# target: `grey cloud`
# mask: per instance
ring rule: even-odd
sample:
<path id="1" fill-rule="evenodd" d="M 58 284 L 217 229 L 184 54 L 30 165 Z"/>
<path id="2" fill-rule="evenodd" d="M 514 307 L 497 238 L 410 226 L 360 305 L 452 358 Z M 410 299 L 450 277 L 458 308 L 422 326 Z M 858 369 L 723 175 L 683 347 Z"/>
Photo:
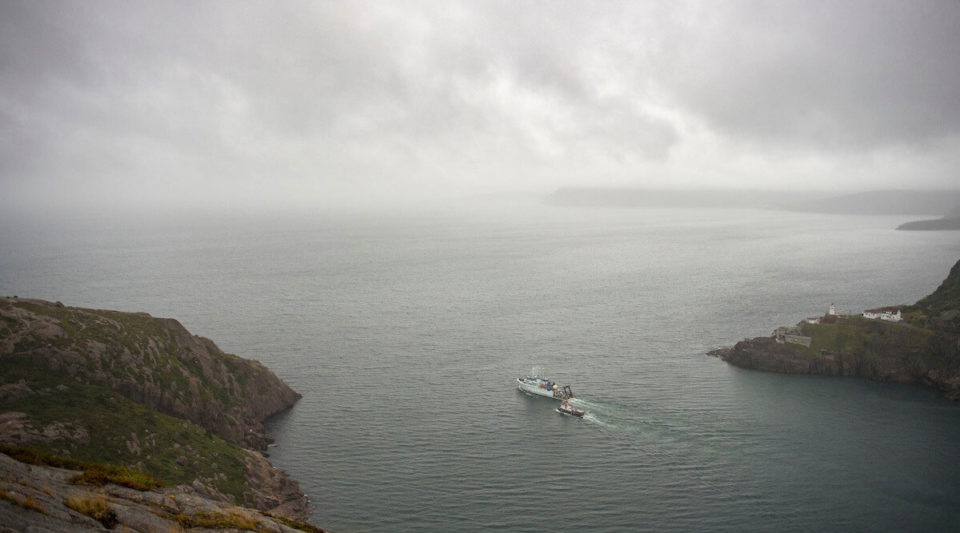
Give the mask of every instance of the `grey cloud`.
<path id="1" fill-rule="evenodd" d="M 752 2 L 736 4 L 738 8 L 688 20 L 682 35 L 675 36 L 678 64 L 671 72 L 668 83 L 679 104 L 706 118 L 716 129 L 759 142 L 780 141 L 803 148 L 826 149 L 867 149 L 892 144 L 920 145 L 960 133 L 960 31 L 960 4 L 953 2 L 846 1 L 842 2 Z"/>
<path id="2" fill-rule="evenodd" d="M 698 158 L 732 148 L 765 165 L 767 153 L 788 148 L 816 161 L 815 169 L 855 165 L 858 156 L 893 147 L 909 149 L 935 185 L 950 180 L 950 143 L 960 132 L 960 76 L 955 58 L 960 56 L 960 4 L 949 2 L 737 2 L 733 3 L 427 2 L 10 2 L 0 7 L 0 183 L 5 190 L 41 195 L 60 189 L 68 200 L 81 189 L 137 196 L 169 185 L 172 194 L 225 194 L 256 189 L 268 176 L 274 196 L 299 196 L 302 191 L 353 190 L 361 194 L 383 183 L 410 183 L 426 190 L 558 185 L 580 180 L 624 184 L 643 176 L 691 175 L 729 162 Z M 692 136 L 702 126 L 721 146 L 699 146 L 708 135 Z M 770 173 L 769 169 L 730 166 L 734 173 Z"/>

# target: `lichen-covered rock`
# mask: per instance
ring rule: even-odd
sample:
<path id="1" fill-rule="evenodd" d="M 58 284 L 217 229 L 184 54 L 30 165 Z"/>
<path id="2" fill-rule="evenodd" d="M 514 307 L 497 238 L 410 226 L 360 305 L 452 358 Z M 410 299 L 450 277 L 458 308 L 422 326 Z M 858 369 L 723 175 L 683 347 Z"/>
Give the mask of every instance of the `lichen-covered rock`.
<path id="1" fill-rule="evenodd" d="M 109 484 L 99 487 L 70 484 L 69 480 L 79 472 L 58 468 L 24 464 L 0 452 L 0 532 L 55 532 L 59 533 L 104 531 L 179 532 L 199 529 L 205 531 L 233 531 L 250 530 L 283 533 L 305 532 L 323 533 L 323 529 L 304 523 L 295 523 L 263 511 L 233 505 L 221 500 L 209 499 L 184 486 L 148 491 L 140 491 Z M 83 512 L 83 503 L 98 502 L 110 516 L 109 526 Z"/>
<path id="2" fill-rule="evenodd" d="M 215 502 L 240 502 L 296 520 L 306 520 L 310 514 L 309 502 L 295 481 L 275 468 L 259 453 L 240 449 L 265 450 L 270 440 L 263 430 L 263 419 L 294 404 L 301 397 L 262 364 L 222 352 L 213 341 L 192 335 L 176 320 L 151 317 L 147 314 L 75 308 L 38 300 L 0 297 L 0 442 L 35 447 L 60 455 L 85 454 L 85 458 L 139 467 L 148 466 L 180 484 L 180 493 Z M 109 419 L 101 413 L 84 422 L 95 431 L 60 415 L 71 397 L 74 405 L 139 415 L 116 420 L 117 434 L 97 422 Z M 124 426 L 124 420 L 140 420 L 142 424 Z M 30 411 L 30 416 L 18 411 L 14 406 Z M 130 517 L 129 524 L 141 523 Z M 118 508 L 120 516 L 128 511 Z"/>
<path id="3" fill-rule="evenodd" d="M 262 420 L 292 405 L 301 397 L 259 362 L 224 353 L 211 340 L 193 335 L 174 319 L 152 317 L 144 313 L 129 313 L 68 307 L 45 301 L 16 298 L 0 298 L 0 357 L 21 357 L 54 370 L 109 386 L 133 401 L 146 405 L 166 414 L 189 420 L 216 434 L 255 449 L 265 449 L 270 440 L 263 432 Z M 23 394 L 27 391 L 7 384 L 0 395 Z"/>
<path id="4" fill-rule="evenodd" d="M 16 401 L 17 400 L 28 397 L 34 394 L 34 391 L 22 380 L 18 381 L 20 382 L 0 384 L 0 403 Z"/>
<path id="5" fill-rule="evenodd" d="M 300 489 L 298 482 L 291 478 L 284 472 L 273 467 L 262 454 L 255 451 L 248 451 L 246 460 L 247 466 L 248 485 L 259 489 L 255 491 L 256 507 L 279 515 L 295 517 L 309 517 L 311 511 L 308 498 Z"/>
<path id="6" fill-rule="evenodd" d="M 36 425 L 29 421 L 24 413 L 14 411 L 0 412 L 0 434 L 5 440 L 25 445 L 40 443 L 47 443 L 70 442 L 85 443 L 89 441 L 90 437 L 86 428 L 69 422 L 55 421 L 45 425 Z"/>

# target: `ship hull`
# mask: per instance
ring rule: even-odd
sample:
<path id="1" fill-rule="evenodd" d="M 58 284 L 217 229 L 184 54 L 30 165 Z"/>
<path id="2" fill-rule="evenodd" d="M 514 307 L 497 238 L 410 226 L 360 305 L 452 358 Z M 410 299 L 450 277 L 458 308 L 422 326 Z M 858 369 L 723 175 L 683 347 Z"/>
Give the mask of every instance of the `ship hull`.
<path id="1" fill-rule="evenodd" d="M 517 378 L 518 390 L 530 394 L 542 396 L 558 400 L 564 400 L 573 397 L 568 386 L 561 388 L 552 382 L 542 378 L 529 378 Z"/>
<path id="2" fill-rule="evenodd" d="M 543 388 L 542 388 L 535 384 L 526 383 L 518 379 L 518 389 L 523 392 L 530 394 L 538 395 L 550 398 L 554 398 L 554 392 Z"/>

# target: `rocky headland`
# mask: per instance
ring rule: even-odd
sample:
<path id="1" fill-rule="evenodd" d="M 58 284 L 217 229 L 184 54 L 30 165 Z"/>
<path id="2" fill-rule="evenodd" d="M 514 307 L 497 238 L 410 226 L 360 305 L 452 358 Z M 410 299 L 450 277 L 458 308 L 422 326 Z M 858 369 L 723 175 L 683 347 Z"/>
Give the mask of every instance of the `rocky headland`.
<path id="1" fill-rule="evenodd" d="M 301 397 L 260 363 L 222 352 L 212 340 L 190 334 L 177 320 L 135 313 L 69 307 L 57 302 L 9 297 L 0 299 L 0 445 L 66 460 L 133 469 L 157 481 L 152 493 L 165 495 L 160 499 L 142 493 L 134 499 L 145 505 L 193 498 L 207 502 L 199 507 L 219 506 L 221 512 L 237 514 L 242 507 L 269 523 L 304 523 L 310 516 L 309 502 L 295 481 L 269 463 L 264 452 L 270 440 L 262 428 L 264 419 L 293 405 Z M 29 478 L 17 487 L 8 488 L 16 462 L 0 456 L 0 490 L 0 515 L 11 512 L 31 518 L 29 506 L 20 505 L 3 494 L 24 494 Z M 124 497 L 101 487 L 96 489 L 109 508 L 114 509 L 127 529 L 142 531 L 174 530 L 194 522 L 165 518 L 174 528 L 141 527 L 122 521 Z M 48 473 L 46 485 L 57 485 L 66 474 Z M 32 513 L 49 519 L 65 510 Z M 191 508 L 185 503 L 171 514 L 180 516 Z M 33 493 L 34 501 L 50 499 Z M 263 530 L 283 530 L 264 525 Z M 52 531 L 68 529 L 47 526 Z M 44 465 L 31 468 L 39 473 Z"/>
<path id="2" fill-rule="evenodd" d="M 771 336 L 743 340 L 732 347 L 709 352 L 735 366 L 770 372 L 859 377 L 877 381 L 921 385 L 934 388 L 953 400 L 960 400 L 960 261 L 952 267 L 948 276 L 936 291 L 912 305 L 899 306 L 903 320 L 894 322 L 856 316 L 826 316 L 817 323 L 801 322 L 792 328 L 778 328 Z"/>

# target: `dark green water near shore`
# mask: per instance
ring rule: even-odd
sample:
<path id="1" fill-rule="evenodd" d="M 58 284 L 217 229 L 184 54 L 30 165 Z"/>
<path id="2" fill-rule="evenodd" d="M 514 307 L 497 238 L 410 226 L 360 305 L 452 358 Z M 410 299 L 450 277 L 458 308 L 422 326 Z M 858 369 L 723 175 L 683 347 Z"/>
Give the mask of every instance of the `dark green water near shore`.
<path id="1" fill-rule="evenodd" d="M 903 217 L 856 217 L 734 210 L 589 210 L 532 207 L 410 215 L 296 215 L 166 220 L 88 221 L 62 226 L 22 223 L 0 229 L 0 293 L 59 300 L 71 305 L 138 311 L 178 318 L 192 332 L 212 338 L 228 352 L 260 360 L 305 396 L 293 409 L 271 420 L 273 461 L 299 480 L 316 507 L 313 522 L 336 531 L 812 531 L 948 531 L 960 528 L 960 408 L 923 389 L 850 380 L 764 374 L 730 368 L 705 352 L 821 313 L 833 302 L 842 312 L 913 301 L 933 291 L 960 255 L 960 239 L 951 232 L 908 233 L 893 231 Z M 518 394 L 513 380 L 536 365 L 574 389 L 588 413 L 583 420 L 557 415 L 552 401 Z"/>

